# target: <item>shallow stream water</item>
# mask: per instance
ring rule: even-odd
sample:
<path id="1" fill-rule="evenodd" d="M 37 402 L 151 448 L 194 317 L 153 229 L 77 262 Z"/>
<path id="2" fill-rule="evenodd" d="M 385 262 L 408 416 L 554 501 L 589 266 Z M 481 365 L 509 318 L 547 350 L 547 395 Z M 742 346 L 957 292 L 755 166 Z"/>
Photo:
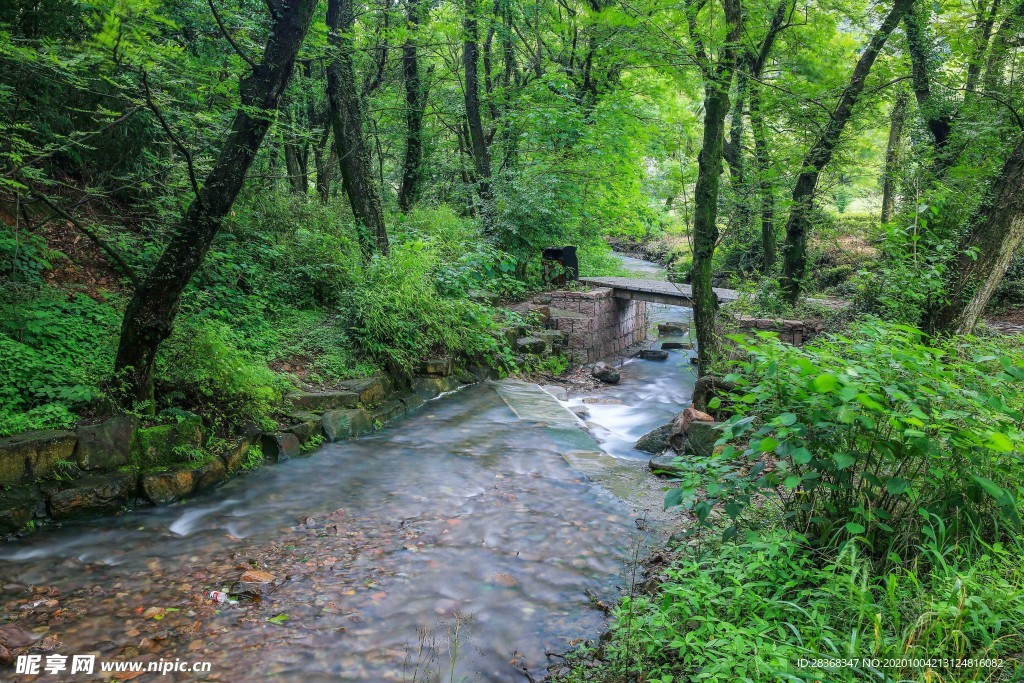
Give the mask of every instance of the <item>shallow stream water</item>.
<path id="1" fill-rule="evenodd" d="M 13 620 L 43 637 L 37 645 L 44 654 L 96 654 L 100 660 L 210 662 L 209 673 L 144 674 L 140 680 L 427 681 L 523 681 L 522 666 L 539 678 L 548 663 L 547 652 L 563 652 L 579 639 L 599 635 L 605 618 L 591 600 L 613 601 L 623 586 L 625 571 L 643 538 L 643 508 L 652 506 L 637 491 L 661 486 L 646 471 L 646 456 L 630 447 L 641 434 L 669 420 L 688 400 L 694 377 L 685 351 L 673 351 L 668 361 L 629 360 L 623 365 L 621 383 L 586 401 L 588 430 L 535 418 L 520 402 L 499 384 L 476 385 L 437 400 L 368 437 L 327 445 L 311 455 L 247 474 L 181 504 L 48 528 L 21 542 L 0 547 L 0 622 Z M 278 588 L 258 600 L 221 605 L 202 598 L 204 590 L 228 588 L 247 568 L 273 573 Z M 651 305 L 652 320 L 685 319 L 685 311 Z M 90 676 L 42 675 L 14 680 L 90 680 Z"/>

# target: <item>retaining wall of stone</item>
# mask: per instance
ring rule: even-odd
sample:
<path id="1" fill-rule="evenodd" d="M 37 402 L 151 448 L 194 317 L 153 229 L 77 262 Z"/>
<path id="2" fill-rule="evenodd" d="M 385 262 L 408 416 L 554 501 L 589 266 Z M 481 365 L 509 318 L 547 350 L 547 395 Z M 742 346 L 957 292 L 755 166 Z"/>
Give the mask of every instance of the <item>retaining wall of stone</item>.
<path id="1" fill-rule="evenodd" d="M 801 345 L 821 332 L 823 328 L 818 324 L 812 322 L 797 320 L 744 317 L 739 317 L 734 319 L 741 331 L 747 332 L 760 331 L 773 331 L 778 333 L 780 341 L 796 346 Z"/>
<path id="2" fill-rule="evenodd" d="M 646 338 L 648 320 L 646 302 L 621 299 L 612 296 L 612 290 L 607 287 L 586 291 L 558 291 L 551 294 L 549 327 L 559 330 L 567 335 L 565 354 L 575 363 L 591 363 L 612 355 L 642 341 Z"/>

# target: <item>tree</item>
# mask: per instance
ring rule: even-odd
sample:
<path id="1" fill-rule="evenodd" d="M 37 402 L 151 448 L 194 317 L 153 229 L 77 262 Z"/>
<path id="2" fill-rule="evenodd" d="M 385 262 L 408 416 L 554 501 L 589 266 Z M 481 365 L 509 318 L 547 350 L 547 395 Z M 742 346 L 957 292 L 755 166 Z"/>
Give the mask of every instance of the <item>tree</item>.
<path id="1" fill-rule="evenodd" d="M 138 401 L 153 411 L 153 373 L 155 357 L 161 342 L 170 335 L 182 293 L 198 269 L 242 187 L 246 175 L 272 122 L 294 69 L 296 57 L 307 33 L 316 4 L 315 0 L 280 0 L 271 4 L 271 30 L 262 58 L 240 84 L 240 103 L 216 161 L 189 206 L 155 266 L 134 293 L 126 308 L 115 365 L 115 378 L 123 401 Z"/>
<path id="2" fill-rule="evenodd" d="M 1024 238 L 1024 139 L 1021 139 L 1007 159 L 993 184 L 991 201 L 985 204 L 960 242 L 959 255 L 948 268 L 947 296 L 945 302 L 930 317 L 930 328 L 934 331 L 959 333 L 969 333 L 980 319 L 992 295 L 999 284 Z"/>
<path id="3" fill-rule="evenodd" d="M 420 0 L 408 0 L 407 21 L 410 34 L 403 45 L 402 66 L 405 101 L 406 140 L 398 202 L 399 209 L 404 213 L 410 210 L 416 198 L 422 172 L 423 150 L 422 134 L 426 95 L 421 81 L 415 31 L 421 22 Z"/>
<path id="4" fill-rule="evenodd" d="M 843 131 L 852 114 L 862 92 L 871 69 L 891 33 L 910 9 L 912 0 L 897 0 L 872 37 L 857 63 L 850 80 L 820 135 L 810 148 L 804 158 L 802 168 L 794 187 L 790 212 L 786 227 L 786 236 L 783 254 L 783 266 L 780 282 L 781 288 L 787 300 L 792 304 L 796 304 L 805 272 L 807 255 L 807 240 L 812 224 L 813 203 L 820 175 L 825 166 L 830 162 L 839 143 Z"/>
<path id="5" fill-rule="evenodd" d="M 329 31 L 329 43 L 336 53 L 327 70 L 327 88 L 331 120 L 343 184 L 355 218 L 360 227 L 361 243 L 364 255 L 368 258 L 373 252 L 388 254 L 389 244 L 380 195 L 374 181 L 370 163 L 370 154 L 362 128 L 361 96 L 357 84 L 353 55 L 354 8 L 352 0 L 327 0 L 327 24 Z"/>
<path id="6" fill-rule="evenodd" d="M 718 347 L 715 329 L 715 321 L 718 305 L 717 298 L 712 285 L 712 261 L 719 234 L 717 223 L 718 198 L 723 157 L 725 122 L 729 109 L 729 92 L 733 79 L 739 42 L 743 29 L 743 15 L 740 0 L 722 0 L 728 32 L 716 62 L 712 61 L 696 28 L 697 13 L 702 5 L 695 2 L 686 9 L 696 59 L 704 78 L 704 125 L 702 146 L 698 158 L 698 173 L 695 190 L 693 261 L 691 275 L 694 317 L 698 348 L 698 365 L 701 373 L 706 373 Z"/>
<path id="7" fill-rule="evenodd" d="M 490 182 L 491 178 L 491 162 L 488 138 L 484 133 L 479 92 L 479 80 L 478 65 L 479 59 L 478 38 L 478 23 L 476 15 L 476 0 L 466 0 L 464 23 L 463 22 L 464 37 L 462 57 L 465 82 L 464 93 L 469 149 L 473 160 L 477 187 L 483 208 L 485 227 L 489 229 L 492 199 Z"/>
<path id="8" fill-rule="evenodd" d="M 904 90 L 899 90 L 890 115 L 890 126 L 885 155 L 885 163 L 883 171 L 883 190 L 881 212 L 881 223 L 886 224 L 893 218 L 895 207 L 895 188 L 900 142 L 905 121 L 909 96 Z"/>

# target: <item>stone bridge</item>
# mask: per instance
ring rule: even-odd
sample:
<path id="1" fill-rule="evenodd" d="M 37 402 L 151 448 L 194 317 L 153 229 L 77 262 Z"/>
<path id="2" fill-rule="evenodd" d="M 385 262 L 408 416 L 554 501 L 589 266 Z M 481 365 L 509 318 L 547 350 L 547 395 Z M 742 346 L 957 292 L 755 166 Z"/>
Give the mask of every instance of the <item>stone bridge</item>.
<path id="1" fill-rule="evenodd" d="M 650 302 L 687 307 L 692 307 L 692 286 L 683 284 L 679 284 L 661 280 L 640 279 L 625 277 L 581 277 L 578 281 L 591 286 L 610 289 L 613 297 L 621 299 Z M 721 288 L 713 288 L 720 304 L 739 300 L 739 291 Z"/>

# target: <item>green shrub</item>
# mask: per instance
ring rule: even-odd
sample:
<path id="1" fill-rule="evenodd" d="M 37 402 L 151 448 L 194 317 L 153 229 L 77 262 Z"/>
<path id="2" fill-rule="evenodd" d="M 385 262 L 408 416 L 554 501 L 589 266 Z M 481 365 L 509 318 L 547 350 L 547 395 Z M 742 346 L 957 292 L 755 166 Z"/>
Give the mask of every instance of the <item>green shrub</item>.
<path id="1" fill-rule="evenodd" d="M 173 335 L 162 346 L 157 361 L 157 381 L 163 401 L 175 401 L 195 410 L 201 414 L 230 421 L 243 420 L 263 421 L 277 408 L 288 385 L 286 381 L 237 346 L 231 328 L 218 320 L 180 320 Z"/>
<path id="2" fill-rule="evenodd" d="M 706 472 L 669 493 L 667 504 L 686 504 L 705 519 L 713 503 L 722 501 L 729 516 L 737 518 L 756 492 L 768 491 L 782 500 L 785 521 L 820 544 L 836 543 L 854 537 L 865 540 L 878 555 L 912 555 L 921 540 L 920 509 L 945 519 L 957 537 L 978 535 L 991 540 L 1020 529 L 1019 502 L 1024 489 L 1020 456 L 1024 359 L 1018 346 L 1001 338 L 957 338 L 926 341 L 920 331 L 905 326 L 868 321 L 857 324 L 846 335 L 830 335 L 798 349 L 764 333 L 756 342 L 735 338 L 749 355 L 739 372 L 725 378 L 737 385 L 728 409 L 736 413 L 724 426 L 721 452 L 705 465 Z"/>
<path id="3" fill-rule="evenodd" d="M 436 253 L 425 243 L 413 241 L 394 246 L 389 257 L 376 257 L 367 268 L 364 281 L 351 297 L 352 334 L 364 352 L 381 363 L 404 372 L 411 372 L 415 361 L 433 353 L 481 354 L 497 361 L 506 357 L 508 352 L 496 332 L 496 326 L 490 308 L 458 296 L 447 296 L 438 289 L 434 274 L 438 261 Z"/>
<path id="4" fill-rule="evenodd" d="M 0 367 L 0 435 L 49 427 L 67 427 L 74 423 L 74 411 L 99 398 L 102 394 L 100 386 L 112 367 L 118 336 L 120 315 L 111 305 L 80 295 L 70 299 L 50 293 L 12 306 L 9 314 L 0 318 L 0 355 L 4 360 Z"/>
<path id="5" fill-rule="evenodd" d="M 603 647 L 604 667 L 597 669 L 580 664 L 564 681 L 702 681 L 728 683 L 735 681 L 935 681 L 1018 680 L 1024 668 L 1016 654 L 1024 644 L 1024 574 L 1018 561 L 1020 549 L 995 545 L 972 552 L 962 546 L 931 540 L 922 551 L 926 564 L 908 564 L 878 575 L 852 544 L 833 558 L 809 547 L 797 534 L 773 531 L 758 539 L 720 545 L 700 554 L 689 553 L 674 563 L 653 595 L 637 595 L 624 600 L 615 608 L 610 642 Z M 884 660 L 944 659 L 1002 659 L 1004 668 L 938 665 L 888 664 Z M 819 668 L 800 662 L 823 658 L 862 659 L 854 665 Z"/>

